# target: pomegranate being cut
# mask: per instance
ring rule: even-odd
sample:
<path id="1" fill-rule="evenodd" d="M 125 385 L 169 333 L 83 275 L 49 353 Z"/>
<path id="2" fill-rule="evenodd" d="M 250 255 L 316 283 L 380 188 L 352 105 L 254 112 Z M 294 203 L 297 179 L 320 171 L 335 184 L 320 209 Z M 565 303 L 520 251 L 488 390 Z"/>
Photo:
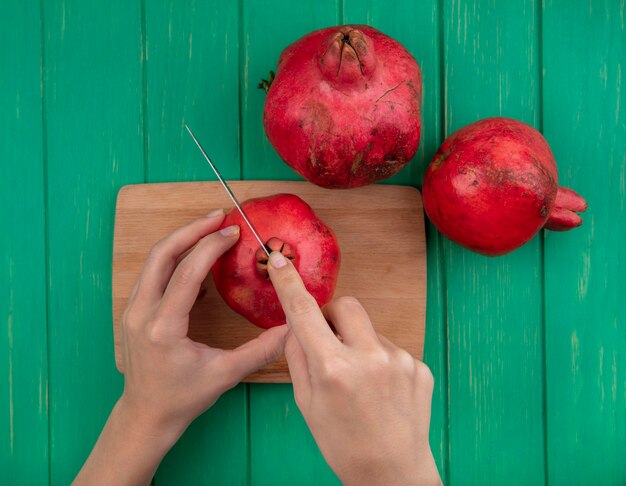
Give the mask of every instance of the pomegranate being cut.
<path id="1" fill-rule="evenodd" d="M 506 254 L 526 243 L 543 227 L 550 230 L 565 231 L 581 225 L 583 220 L 576 212 L 585 212 L 587 202 L 573 190 L 559 186 L 556 163 L 550 148 L 543 136 L 531 126 L 509 118 L 495 117 L 480 120 L 457 131 L 446 139 L 435 155 L 425 174 L 422 192 L 425 211 L 433 223 L 445 236 L 468 249 L 490 256 Z"/>
<path id="2" fill-rule="evenodd" d="M 287 47 L 280 56 L 275 77 L 261 84 L 267 91 L 263 117 L 264 127 L 269 140 L 283 160 L 299 174 L 315 184 L 329 188 L 347 188 L 361 186 L 390 177 L 406 165 L 415 154 L 419 144 L 421 125 L 422 80 L 420 68 L 414 58 L 400 43 L 377 30 L 365 25 L 345 25 L 314 31 Z"/>
<path id="3" fill-rule="evenodd" d="M 280 194 L 272 196 L 248 200 L 240 205 L 255 227 L 269 251 L 279 251 L 293 263 L 308 290 L 321 307 L 329 302 L 333 296 L 340 267 L 340 252 L 338 243 L 332 230 L 318 218 L 309 205 L 297 196 L 290 194 Z M 267 269 L 268 261 L 267 256 L 237 210 L 233 210 L 226 217 L 221 227 L 240 225 L 241 235 L 239 241 L 217 261 L 211 271 L 218 292 L 231 308 L 259 327 L 268 328 L 284 324 L 285 316 L 269 278 Z"/>

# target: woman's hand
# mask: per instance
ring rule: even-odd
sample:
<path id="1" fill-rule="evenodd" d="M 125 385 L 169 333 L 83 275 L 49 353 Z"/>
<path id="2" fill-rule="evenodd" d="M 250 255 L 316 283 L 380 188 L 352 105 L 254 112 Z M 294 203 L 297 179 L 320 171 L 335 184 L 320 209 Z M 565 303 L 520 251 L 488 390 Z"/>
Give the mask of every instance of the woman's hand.
<path id="1" fill-rule="evenodd" d="M 216 231 L 224 219 L 224 211 L 218 210 L 179 229 L 154 245 L 136 283 L 120 325 L 121 347 L 125 381 L 123 394 L 114 409 L 95 447 L 76 480 L 77 484 L 125 484 L 148 483 L 160 461 L 193 419 L 206 410 L 226 391 L 236 385 L 245 377 L 278 358 L 282 353 L 287 330 L 284 325 L 264 332 L 255 339 L 233 350 L 216 349 L 193 341 L 188 337 L 189 314 L 196 299 L 202 283 L 216 260 L 236 242 L 239 236 L 239 228 L 235 226 Z"/>
<path id="2" fill-rule="evenodd" d="M 278 253 L 272 253 L 268 269 L 291 328 L 286 344 L 285 351 L 294 388 L 295 399 L 325 459 L 344 484 L 384 484 L 403 485 L 442 484 L 429 446 L 428 437 L 433 386 L 433 377 L 427 366 L 376 333 L 365 310 L 356 299 L 345 297 L 337 299 L 326 306 L 323 313 L 306 289 L 293 265 Z M 342 340 L 334 335 L 328 323 L 332 323 Z"/>
<path id="3" fill-rule="evenodd" d="M 236 242 L 239 236 L 239 228 L 235 225 L 214 233 L 223 220 L 223 212 L 219 211 L 177 230 L 154 246 L 142 271 L 121 322 L 121 349 L 124 366 L 125 384 L 121 400 L 126 408 L 140 420 L 148 421 L 157 431 L 181 433 L 193 419 L 211 406 L 224 392 L 237 384 L 248 375 L 278 358 L 282 352 L 286 331 L 284 327 L 274 328 L 261 334 L 258 338 L 232 351 L 217 349 L 192 341 L 188 336 L 189 314 L 196 299 L 202 283 L 216 260 Z"/>

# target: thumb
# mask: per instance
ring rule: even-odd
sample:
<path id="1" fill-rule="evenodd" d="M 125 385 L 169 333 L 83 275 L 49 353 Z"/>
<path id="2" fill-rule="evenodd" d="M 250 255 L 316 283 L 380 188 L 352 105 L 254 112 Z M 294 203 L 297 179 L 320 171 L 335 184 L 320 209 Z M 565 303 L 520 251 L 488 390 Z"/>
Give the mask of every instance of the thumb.
<path id="1" fill-rule="evenodd" d="M 249 375 L 255 372 L 278 359 L 283 352 L 288 331 L 286 324 L 268 329 L 252 340 L 230 351 L 227 351 L 224 357 L 225 364 L 230 376 L 233 386 L 240 382 Z"/>

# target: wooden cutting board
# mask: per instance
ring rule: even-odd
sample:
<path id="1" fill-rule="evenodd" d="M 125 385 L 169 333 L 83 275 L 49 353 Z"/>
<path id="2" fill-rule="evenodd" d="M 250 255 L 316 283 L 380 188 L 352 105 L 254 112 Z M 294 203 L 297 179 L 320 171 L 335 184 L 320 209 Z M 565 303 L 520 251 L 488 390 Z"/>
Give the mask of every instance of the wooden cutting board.
<path id="1" fill-rule="evenodd" d="M 280 193 L 293 193 L 305 200 L 336 234 L 343 255 L 335 296 L 353 295 L 360 300 L 368 312 L 377 331 L 418 358 L 422 358 L 425 329 L 426 283 L 426 252 L 421 194 L 411 186 L 373 185 L 351 190 L 328 190 L 303 182 L 251 181 L 233 181 L 229 184 L 239 201 Z M 112 288 L 116 363 L 122 372 L 119 348 L 119 323 L 132 288 L 152 245 L 178 227 L 217 208 L 232 209 L 232 204 L 218 181 L 132 185 L 123 187 L 118 194 L 115 221 Z M 189 336 L 193 339 L 211 346 L 232 349 L 253 338 L 262 331 L 226 306 L 217 292 L 209 275 L 191 314 Z M 279 361 L 248 377 L 247 382 L 291 382 L 286 362 L 282 356 Z"/>

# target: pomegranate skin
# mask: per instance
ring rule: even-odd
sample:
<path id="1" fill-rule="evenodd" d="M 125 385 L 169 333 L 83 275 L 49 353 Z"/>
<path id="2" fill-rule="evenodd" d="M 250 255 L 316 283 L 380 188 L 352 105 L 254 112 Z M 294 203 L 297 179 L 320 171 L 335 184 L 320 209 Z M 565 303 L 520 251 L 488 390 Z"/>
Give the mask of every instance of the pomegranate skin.
<path id="1" fill-rule="evenodd" d="M 261 238 L 266 245 L 290 258 L 308 290 L 321 307 L 329 302 L 333 296 L 339 271 L 341 258 L 339 246 L 333 231 L 318 218 L 308 204 L 293 194 L 279 194 L 272 196 L 248 200 L 241 205 L 247 216 L 253 223 Z M 221 227 L 239 224 L 241 231 L 240 240 L 215 263 L 211 271 L 217 290 L 229 307 L 262 329 L 285 324 L 285 316 L 273 286 L 262 268 L 267 265 L 267 255 L 261 251 L 258 242 L 237 210 L 233 210 L 226 217 Z"/>
<path id="2" fill-rule="evenodd" d="M 263 122 L 268 139 L 283 160 L 299 174 L 317 185 L 328 188 L 348 188 L 361 186 L 390 177 L 404 167 L 416 153 L 419 143 L 421 127 L 422 79 L 420 68 L 412 56 L 400 43 L 371 27 L 364 25 L 330 27 L 312 32 L 286 48 L 279 58 L 276 75 L 268 91 L 264 109 Z"/>
<path id="3" fill-rule="evenodd" d="M 559 187 L 556 163 L 550 148 L 543 136 L 531 126 L 509 118 L 495 117 L 477 121 L 455 132 L 443 143 L 426 171 L 422 190 L 425 212 L 439 231 L 458 244 L 476 252 L 490 256 L 502 255 L 510 252 L 529 241 L 542 227 L 555 230 L 567 230 L 580 225 L 583 219 L 573 211 L 585 211 L 587 202 L 573 190 Z"/>

